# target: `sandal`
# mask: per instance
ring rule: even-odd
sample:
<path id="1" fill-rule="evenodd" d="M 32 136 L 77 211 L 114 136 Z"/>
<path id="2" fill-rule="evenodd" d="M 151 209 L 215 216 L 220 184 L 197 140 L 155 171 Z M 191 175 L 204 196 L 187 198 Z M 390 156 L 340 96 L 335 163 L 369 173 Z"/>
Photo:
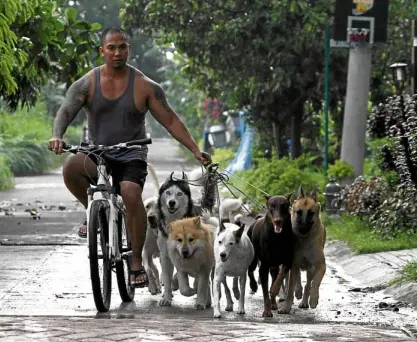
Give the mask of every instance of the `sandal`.
<path id="1" fill-rule="evenodd" d="M 85 220 L 82 225 L 79 229 L 78 232 L 78 236 L 81 238 L 87 238 L 87 220 Z"/>
<path id="2" fill-rule="evenodd" d="M 144 268 L 142 267 L 141 269 L 137 270 L 129 270 L 129 275 L 131 286 L 135 288 L 143 288 L 148 286 L 149 284 L 149 280 L 146 272 Z M 141 281 L 139 281 L 138 282 L 137 277 L 145 275 L 146 277 L 147 278 Z M 131 276 L 135 277 L 135 280 L 133 281 L 131 280 Z"/>

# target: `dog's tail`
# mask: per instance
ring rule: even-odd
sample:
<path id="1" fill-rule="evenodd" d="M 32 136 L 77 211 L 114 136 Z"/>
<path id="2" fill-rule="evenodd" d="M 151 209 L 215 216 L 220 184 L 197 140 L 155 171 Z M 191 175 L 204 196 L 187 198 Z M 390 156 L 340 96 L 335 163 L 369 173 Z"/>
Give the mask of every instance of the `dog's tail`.
<path id="1" fill-rule="evenodd" d="M 157 176 L 156 172 L 152 164 L 148 163 L 147 162 L 148 169 L 153 181 L 155 193 L 155 196 L 158 196 L 159 194 L 159 180 Z"/>
<path id="2" fill-rule="evenodd" d="M 235 223 L 237 217 L 236 215 L 236 218 L 234 213 L 240 209 L 242 205 L 242 199 L 238 198 L 237 199 L 233 198 L 226 198 L 221 201 L 221 203 L 219 209 L 219 216 L 221 221 Z M 241 214 L 240 216 L 238 219 L 241 219 Z"/>
<path id="3" fill-rule="evenodd" d="M 211 216 L 210 212 L 206 209 L 203 209 L 202 212 L 201 216 L 202 218 L 202 222 L 209 225 L 216 227 L 219 225 L 219 222 L 217 218 L 212 216 Z"/>

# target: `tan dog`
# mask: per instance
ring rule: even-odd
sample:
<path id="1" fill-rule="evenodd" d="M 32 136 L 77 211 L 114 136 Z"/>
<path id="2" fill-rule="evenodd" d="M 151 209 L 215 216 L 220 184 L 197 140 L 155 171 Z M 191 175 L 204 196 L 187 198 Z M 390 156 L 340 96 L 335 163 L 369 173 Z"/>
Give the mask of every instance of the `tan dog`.
<path id="1" fill-rule="evenodd" d="M 317 200 L 317 188 L 315 187 L 310 195 L 305 197 L 302 186 L 300 186 L 297 195 L 296 199 L 293 203 L 291 217 L 293 231 L 296 237 L 296 241 L 294 253 L 294 262 L 290 274 L 287 297 L 283 307 L 279 311 L 279 313 L 287 314 L 290 312 L 294 298 L 294 290 L 297 285 L 300 286 L 300 270 L 307 270 L 307 279 L 301 303 L 299 305 L 300 308 L 317 308 L 319 297 L 319 288 L 324 275 L 326 271 L 326 265 L 324 253 L 324 246 L 326 238 L 326 232 L 320 217 L 320 205 Z M 278 294 L 279 287 L 273 286 L 271 290 L 271 296 Z"/>
<path id="2" fill-rule="evenodd" d="M 195 217 L 178 220 L 170 223 L 168 227 L 169 234 L 167 248 L 169 257 L 176 268 L 180 291 L 184 296 L 189 296 L 188 275 L 197 279 L 197 298 L 195 306 L 196 310 L 202 310 L 211 306 L 210 279 L 210 273 L 214 265 L 213 242 L 213 226 L 203 223 L 201 217 Z"/>

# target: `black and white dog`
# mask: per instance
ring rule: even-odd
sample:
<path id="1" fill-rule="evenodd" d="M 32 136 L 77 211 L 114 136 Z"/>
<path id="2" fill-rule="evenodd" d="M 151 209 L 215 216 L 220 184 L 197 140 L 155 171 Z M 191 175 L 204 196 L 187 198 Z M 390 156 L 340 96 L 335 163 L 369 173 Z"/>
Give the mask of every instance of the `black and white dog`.
<path id="1" fill-rule="evenodd" d="M 174 267 L 169 257 L 167 249 L 168 233 L 168 225 L 173 221 L 189 217 L 193 217 L 199 214 L 194 206 L 191 195 L 191 191 L 186 174 L 183 171 L 181 178 L 175 177 L 173 171 L 171 174 L 161 186 L 159 190 L 158 203 L 158 209 L 160 221 L 159 230 L 157 241 L 160 252 L 160 256 L 162 272 L 162 277 L 164 288 L 162 298 L 159 302 L 160 306 L 170 306 L 172 301 L 172 284 Z M 189 287 L 189 296 L 195 295 L 195 290 Z"/>

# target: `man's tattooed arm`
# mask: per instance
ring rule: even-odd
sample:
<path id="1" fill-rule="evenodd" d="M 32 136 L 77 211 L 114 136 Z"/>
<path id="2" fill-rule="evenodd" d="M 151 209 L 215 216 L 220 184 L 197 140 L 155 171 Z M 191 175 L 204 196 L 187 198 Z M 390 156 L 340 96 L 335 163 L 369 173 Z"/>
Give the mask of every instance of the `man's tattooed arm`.
<path id="1" fill-rule="evenodd" d="M 155 100 L 161 104 L 163 108 L 164 109 L 168 111 L 172 111 L 172 110 L 167 101 L 166 98 L 164 91 L 160 85 L 155 83 L 152 84 Z"/>
<path id="2" fill-rule="evenodd" d="M 90 86 L 90 78 L 89 73 L 72 84 L 68 90 L 64 101 L 57 113 L 56 117 L 54 121 L 53 132 L 54 137 L 62 138 L 66 131 L 70 123 L 72 122 L 87 100 Z"/>

